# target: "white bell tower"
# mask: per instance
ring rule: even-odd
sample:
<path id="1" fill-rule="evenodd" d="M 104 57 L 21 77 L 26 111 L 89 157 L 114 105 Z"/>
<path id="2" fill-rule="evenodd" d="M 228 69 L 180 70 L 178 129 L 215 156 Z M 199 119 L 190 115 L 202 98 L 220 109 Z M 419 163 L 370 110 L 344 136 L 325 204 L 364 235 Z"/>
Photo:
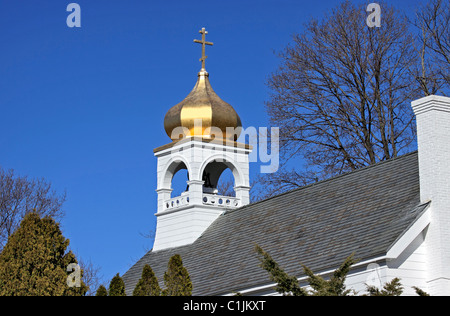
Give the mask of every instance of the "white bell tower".
<path id="1" fill-rule="evenodd" d="M 206 32 L 204 28 L 200 31 L 203 40 L 194 40 L 202 45 L 202 68 L 198 74 L 198 80 L 193 90 L 183 101 L 173 107 L 167 112 L 164 122 L 165 129 L 172 142 L 154 150 L 157 160 L 157 185 L 158 201 L 156 234 L 153 251 L 176 247 L 193 243 L 224 211 L 241 207 L 250 203 L 249 166 L 249 156 L 252 148 L 248 145 L 236 142 L 242 128 L 240 119 L 232 106 L 222 100 L 213 90 L 209 82 L 209 75 L 205 69 L 205 45 L 214 45 L 205 41 Z M 229 167 L 234 177 L 234 196 L 224 196 L 218 195 L 217 186 L 221 174 Z M 172 181 L 175 174 L 182 169 L 186 169 L 188 174 L 187 190 L 179 196 L 172 196 Z"/>
<path id="2" fill-rule="evenodd" d="M 161 147 L 155 150 L 155 155 L 158 159 L 157 173 L 158 177 L 158 198 L 157 225 L 155 241 L 153 251 L 180 246 L 193 243 L 224 211 L 237 208 L 250 203 L 249 192 L 249 165 L 248 156 L 251 150 L 246 145 L 235 143 L 236 147 L 230 147 L 221 143 L 200 139 L 191 138 L 180 141 L 169 148 Z M 235 197 L 218 195 L 215 188 L 222 172 L 227 168 L 231 169 L 235 182 Z M 174 174 L 183 168 L 188 170 L 187 191 L 178 196 L 171 196 L 172 190 L 171 184 Z M 204 185 L 206 176 L 211 184 L 208 188 Z"/>

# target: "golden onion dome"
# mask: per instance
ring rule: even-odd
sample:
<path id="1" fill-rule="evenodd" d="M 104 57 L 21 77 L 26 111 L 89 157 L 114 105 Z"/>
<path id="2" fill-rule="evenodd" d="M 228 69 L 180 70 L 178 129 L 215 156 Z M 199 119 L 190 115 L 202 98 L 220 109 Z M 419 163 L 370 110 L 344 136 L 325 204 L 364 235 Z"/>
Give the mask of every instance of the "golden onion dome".
<path id="1" fill-rule="evenodd" d="M 170 109 L 165 116 L 164 123 L 164 127 L 167 134 L 174 142 L 183 138 L 198 136 L 196 137 L 230 140 L 236 141 L 241 131 L 242 127 L 241 121 L 238 115 L 232 106 L 224 101 L 214 92 L 209 81 L 209 75 L 203 67 L 198 74 L 198 79 L 194 88 L 185 99 Z"/>

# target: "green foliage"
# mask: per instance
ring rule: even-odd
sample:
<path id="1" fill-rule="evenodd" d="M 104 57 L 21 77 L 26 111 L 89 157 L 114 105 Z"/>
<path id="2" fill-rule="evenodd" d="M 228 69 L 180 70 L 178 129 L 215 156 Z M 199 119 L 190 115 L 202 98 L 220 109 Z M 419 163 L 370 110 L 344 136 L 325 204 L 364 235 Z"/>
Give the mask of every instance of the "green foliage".
<path id="1" fill-rule="evenodd" d="M 67 282 L 68 274 L 66 270 L 70 263 L 78 263 L 72 252 L 65 252 L 70 242 L 62 234 L 58 224 L 50 217 L 41 218 L 37 213 L 29 213 L 24 217 L 16 231 L 9 237 L 8 241 L 0 254 L 0 295 L 5 296 L 84 296 L 88 288 L 81 279 L 81 287 L 68 287 Z"/>
<path id="2" fill-rule="evenodd" d="M 354 260 L 353 254 L 345 259 L 344 263 L 336 270 L 334 272 L 330 279 L 331 280 L 326 280 L 319 276 L 315 275 L 310 269 L 303 265 L 304 272 L 308 277 L 308 281 L 312 289 L 311 295 L 316 296 L 346 296 L 351 295 L 352 291 L 346 289 L 345 284 L 346 277 L 349 271 L 351 266 L 357 261 Z"/>
<path id="3" fill-rule="evenodd" d="M 125 285 L 123 280 L 120 276 L 118 272 L 112 279 L 110 283 L 109 290 L 109 296 L 126 296 L 125 291 Z"/>
<path id="4" fill-rule="evenodd" d="M 143 268 L 141 279 L 138 282 L 133 292 L 133 296 L 160 296 L 161 292 L 157 278 L 154 273 L 151 267 L 147 263 Z"/>
<path id="5" fill-rule="evenodd" d="M 308 282 L 313 291 L 307 291 L 301 287 L 296 277 L 288 275 L 276 262 L 268 253 L 263 250 L 260 246 L 256 245 L 255 250 L 260 256 L 261 267 L 268 272 L 271 280 L 277 283 L 275 290 L 282 295 L 295 296 L 347 296 L 352 292 L 346 289 L 345 284 L 345 280 L 350 268 L 355 262 L 353 255 L 347 258 L 344 262 L 333 274 L 330 280 L 326 280 L 321 277 L 316 275 L 307 267 L 303 266 L 304 273 L 308 276 Z"/>
<path id="6" fill-rule="evenodd" d="M 261 267 L 269 273 L 270 279 L 277 284 L 275 290 L 279 293 L 285 296 L 308 296 L 308 292 L 301 287 L 298 282 L 297 278 L 294 276 L 290 276 L 282 269 L 279 266 L 273 258 L 259 246 L 255 245 L 255 251 L 262 257 L 258 259 L 260 259 L 261 263 Z"/>
<path id="7" fill-rule="evenodd" d="M 426 297 L 431 296 L 428 293 L 419 288 L 414 286 L 415 287 L 413 287 L 416 292 L 417 295 L 420 296 Z"/>
<path id="8" fill-rule="evenodd" d="M 183 265 L 182 260 L 180 255 L 176 254 L 170 258 L 168 265 L 168 269 L 164 276 L 164 281 L 166 288 L 163 292 L 163 296 L 191 296 L 193 286 L 188 272 Z"/>
<path id="9" fill-rule="evenodd" d="M 308 291 L 301 287 L 296 277 L 288 275 L 268 253 L 263 250 L 260 246 L 256 245 L 255 250 L 259 256 L 258 258 L 261 262 L 260 266 L 269 273 L 270 280 L 277 284 L 275 290 L 279 293 L 285 296 L 348 296 L 357 294 L 352 290 L 346 290 L 345 281 L 350 269 L 357 261 L 353 258 L 353 254 L 347 258 L 345 260 L 338 269 L 334 271 L 329 280 L 326 280 L 320 276 L 316 275 L 308 267 L 303 266 L 304 273 L 307 275 L 307 280 L 312 290 Z M 392 281 L 385 284 L 382 289 L 368 285 L 366 289 L 368 293 L 366 296 L 400 296 L 403 292 L 403 288 L 398 278 L 394 278 Z M 419 296 L 429 296 L 427 293 L 416 287 L 413 287 Z"/>
<path id="10" fill-rule="evenodd" d="M 392 281 L 385 284 L 382 289 L 372 286 L 367 286 L 367 291 L 369 292 L 369 296 L 400 296 L 403 292 L 403 288 L 400 282 L 400 278 L 394 278 Z"/>
<path id="11" fill-rule="evenodd" d="M 180 255 L 175 255 L 170 258 L 167 271 L 164 275 L 164 282 L 166 287 L 167 288 L 161 291 L 157 278 L 153 270 L 148 264 L 144 265 L 141 277 L 133 291 L 133 296 L 192 296 L 192 283 L 188 272 L 184 266 Z M 123 280 L 117 273 L 116 276 L 111 280 L 109 288 L 109 296 L 125 296 L 125 285 Z M 97 291 L 96 296 L 107 296 L 108 294 L 105 289 L 101 285 Z"/>
<path id="12" fill-rule="evenodd" d="M 106 287 L 102 285 L 100 285 L 96 292 L 95 296 L 108 296 L 108 293 Z"/>

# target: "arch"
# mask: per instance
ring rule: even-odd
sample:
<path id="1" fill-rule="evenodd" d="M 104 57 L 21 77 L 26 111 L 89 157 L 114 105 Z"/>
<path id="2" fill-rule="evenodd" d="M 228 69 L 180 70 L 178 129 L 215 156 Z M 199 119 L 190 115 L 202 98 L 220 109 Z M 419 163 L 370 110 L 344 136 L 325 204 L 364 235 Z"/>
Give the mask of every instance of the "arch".
<path id="1" fill-rule="evenodd" d="M 158 188 L 160 189 L 164 188 L 165 189 L 170 189 L 172 185 L 172 181 L 175 174 L 179 171 L 183 169 L 187 169 L 188 174 L 188 178 L 191 173 L 191 169 L 189 164 L 185 158 L 181 156 L 175 156 L 170 159 L 166 164 L 163 170 L 162 174 Z"/>
<path id="2" fill-rule="evenodd" d="M 209 179 L 212 185 L 216 185 L 223 171 L 229 168 L 233 174 L 235 186 L 239 186 L 246 185 L 242 171 L 237 164 L 235 164 L 232 160 L 227 158 L 224 154 L 218 154 L 210 157 L 204 161 L 199 170 L 198 179 L 202 179 L 205 172 L 209 174 Z"/>

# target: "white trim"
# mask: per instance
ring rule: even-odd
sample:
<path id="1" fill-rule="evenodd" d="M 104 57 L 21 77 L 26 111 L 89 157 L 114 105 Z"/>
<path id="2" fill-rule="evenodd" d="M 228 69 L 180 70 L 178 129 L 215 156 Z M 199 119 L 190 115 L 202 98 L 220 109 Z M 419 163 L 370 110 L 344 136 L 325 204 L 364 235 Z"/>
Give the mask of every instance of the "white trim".
<path id="1" fill-rule="evenodd" d="M 177 207 L 179 208 L 168 209 L 161 212 L 155 213 L 153 214 L 157 217 L 179 212 L 185 210 L 195 208 L 199 209 L 199 211 L 205 210 L 210 211 L 212 210 L 217 211 L 217 210 L 223 213 L 224 212 L 228 210 L 233 210 L 237 208 L 235 207 L 215 207 L 210 205 L 198 204 L 188 204 L 188 205 Z"/>
<path id="2" fill-rule="evenodd" d="M 431 95 L 414 101 L 413 100 L 411 104 L 416 116 L 423 113 L 428 111 L 435 110 L 447 112 L 450 112 L 450 98 L 442 96 L 435 95 Z"/>
<path id="3" fill-rule="evenodd" d="M 431 223 L 431 207 L 428 205 L 426 210 L 413 224 L 410 228 L 406 230 L 402 236 L 389 248 L 386 257 L 389 259 L 394 259 L 398 258 L 403 251 L 410 245 L 419 234 L 423 232 L 426 227 Z"/>
<path id="4" fill-rule="evenodd" d="M 227 152 L 248 154 L 252 152 L 252 148 L 245 148 L 245 144 L 237 142 L 230 141 L 229 145 L 226 141 L 225 144 L 217 142 L 211 141 L 213 142 L 206 142 L 202 141 L 202 138 L 194 137 L 188 137 L 180 141 L 175 144 L 171 147 L 161 150 L 154 154 L 156 157 L 163 156 L 167 154 L 170 154 L 183 148 L 188 148 L 195 147 L 208 149 L 212 149 L 216 148 L 218 150 Z"/>
<path id="5" fill-rule="evenodd" d="M 187 171 L 189 175 L 192 175 L 191 166 L 188 161 L 184 156 L 177 154 L 179 155 L 175 155 L 168 160 L 162 167 L 161 172 L 162 170 L 161 176 L 159 180 L 159 183 L 157 183 L 157 191 L 163 189 L 171 189 L 171 185 L 173 178 L 175 174 L 173 172 L 169 172 L 169 168 L 173 165 L 174 165 L 178 166 L 181 162 L 182 163 L 186 166 Z"/>

